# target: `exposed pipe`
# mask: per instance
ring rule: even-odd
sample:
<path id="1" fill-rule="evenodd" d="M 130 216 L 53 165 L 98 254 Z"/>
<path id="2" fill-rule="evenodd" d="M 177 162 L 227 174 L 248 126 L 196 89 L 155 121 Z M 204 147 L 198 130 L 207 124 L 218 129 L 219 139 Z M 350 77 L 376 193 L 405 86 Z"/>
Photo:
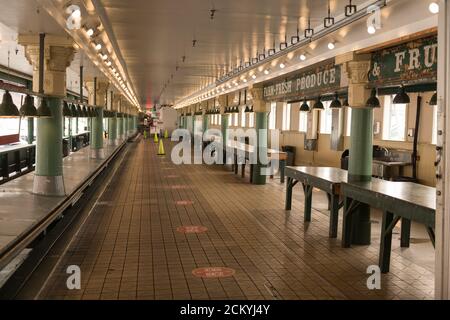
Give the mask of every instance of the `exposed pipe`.
<path id="1" fill-rule="evenodd" d="M 417 179 L 417 165 L 418 145 L 418 139 L 420 124 L 420 116 L 421 110 L 422 98 L 419 94 L 417 98 L 416 118 L 415 123 L 413 147 L 412 160 L 412 175 L 413 179 Z"/>
<path id="2" fill-rule="evenodd" d="M 39 93 L 44 94 L 44 67 L 45 41 L 45 33 L 40 33 L 39 36 Z"/>
<path id="3" fill-rule="evenodd" d="M 80 100 L 82 104 L 84 99 L 83 96 L 83 67 L 84 66 L 80 65 Z"/>
<path id="4" fill-rule="evenodd" d="M 94 98 L 93 103 L 95 107 L 97 104 L 97 77 L 94 77 Z"/>

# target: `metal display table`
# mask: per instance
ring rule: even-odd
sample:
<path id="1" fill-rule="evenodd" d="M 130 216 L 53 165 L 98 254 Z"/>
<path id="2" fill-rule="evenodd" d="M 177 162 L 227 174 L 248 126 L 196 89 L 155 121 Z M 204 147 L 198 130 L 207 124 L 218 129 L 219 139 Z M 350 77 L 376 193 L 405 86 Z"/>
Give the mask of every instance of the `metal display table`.
<path id="1" fill-rule="evenodd" d="M 312 196 L 313 187 L 326 192 L 329 198 L 330 219 L 329 230 L 329 238 L 337 238 L 338 218 L 338 213 L 343 204 L 340 200 L 340 189 L 341 183 L 347 181 L 347 171 L 338 168 L 326 167 L 292 167 L 288 166 L 285 171 L 287 178 L 286 200 L 285 207 L 286 210 L 291 210 L 292 204 L 292 195 L 293 187 L 299 182 L 302 184 L 305 196 L 304 211 L 304 222 L 311 222 Z"/>
<path id="2" fill-rule="evenodd" d="M 362 203 L 367 204 L 375 208 L 381 209 L 383 213 L 379 259 L 379 265 L 383 273 L 389 272 L 392 237 L 392 231 L 396 224 L 402 219 L 401 240 L 402 247 L 409 247 L 410 225 L 411 221 L 417 222 L 426 226 L 430 238 L 434 247 L 435 239 L 434 229 L 435 225 L 436 195 L 435 188 L 409 182 L 394 182 L 373 178 L 371 182 L 353 182 L 349 183 L 345 182 L 341 184 L 341 192 L 344 197 L 344 206 L 342 244 L 343 247 L 349 247 L 351 243 L 353 214 L 356 208 Z"/>
<path id="3" fill-rule="evenodd" d="M 241 176 L 245 178 L 245 172 L 246 160 L 250 160 L 255 152 L 255 147 L 251 145 L 242 143 L 237 141 L 231 141 L 227 144 L 226 148 L 230 149 L 234 149 L 234 156 L 233 163 L 234 173 L 238 175 L 238 166 L 241 165 Z M 287 153 L 282 151 L 277 150 L 268 148 L 267 150 L 267 154 L 269 161 L 278 160 L 280 168 L 280 182 L 284 184 L 285 176 L 285 169 L 286 165 Z M 252 182 L 254 164 L 250 164 L 250 182 Z M 244 158 L 239 158 L 240 154 L 244 154 Z"/>

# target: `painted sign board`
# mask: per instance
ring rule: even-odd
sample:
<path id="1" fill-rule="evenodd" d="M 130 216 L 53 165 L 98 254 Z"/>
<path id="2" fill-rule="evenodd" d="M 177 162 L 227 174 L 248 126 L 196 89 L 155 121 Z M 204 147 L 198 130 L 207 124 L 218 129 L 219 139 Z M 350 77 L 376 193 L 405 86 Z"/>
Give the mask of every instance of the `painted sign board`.
<path id="1" fill-rule="evenodd" d="M 437 36 L 430 37 L 419 39 L 400 45 L 375 52 L 372 54 L 371 69 L 369 73 L 369 81 L 376 84 L 383 84 L 419 80 L 424 81 L 429 80 L 436 81 L 437 75 Z"/>
<path id="2" fill-rule="evenodd" d="M 286 101 L 290 99 L 297 99 L 307 96 L 318 95 L 327 93 L 331 93 L 341 88 L 341 68 L 339 65 L 335 65 L 334 59 L 331 59 L 286 75 L 279 77 L 274 80 L 266 82 L 263 86 L 263 96 L 265 101 Z"/>

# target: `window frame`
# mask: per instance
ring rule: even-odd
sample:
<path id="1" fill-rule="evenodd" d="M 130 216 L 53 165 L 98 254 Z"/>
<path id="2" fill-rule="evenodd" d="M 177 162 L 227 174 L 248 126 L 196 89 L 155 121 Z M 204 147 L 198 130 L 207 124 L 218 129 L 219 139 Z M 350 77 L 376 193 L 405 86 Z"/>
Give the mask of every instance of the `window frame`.
<path id="1" fill-rule="evenodd" d="M 383 123 L 382 136 L 382 140 L 386 141 L 390 141 L 405 142 L 407 138 L 406 129 L 407 131 L 408 109 L 408 104 L 392 104 L 395 95 L 384 95 L 383 114 Z M 402 105 L 404 109 L 403 130 L 403 134 L 402 138 L 395 137 L 391 136 L 392 124 L 392 119 L 393 117 L 392 112 L 392 108 L 397 108 L 401 107 Z M 387 99 L 389 101 L 387 104 Z M 389 113 L 389 118 L 388 116 Z"/>
<path id="2" fill-rule="evenodd" d="M 319 133 L 325 135 L 331 135 L 332 133 L 332 111 L 330 107 L 331 103 L 331 101 L 323 101 L 324 109 L 320 111 L 320 122 Z"/>
<path id="3" fill-rule="evenodd" d="M 277 103 L 275 102 L 271 102 L 270 107 L 269 119 L 268 124 L 268 129 L 271 130 L 275 130 L 276 128 L 276 119 Z"/>

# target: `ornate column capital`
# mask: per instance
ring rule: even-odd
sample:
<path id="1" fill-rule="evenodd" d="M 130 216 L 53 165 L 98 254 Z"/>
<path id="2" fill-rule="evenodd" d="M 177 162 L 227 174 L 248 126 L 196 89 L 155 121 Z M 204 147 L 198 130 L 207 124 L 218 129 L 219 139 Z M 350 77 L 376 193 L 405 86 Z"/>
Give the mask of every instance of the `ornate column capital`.
<path id="1" fill-rule="evenodd" d="M 74 48 L 74 42 L 68 37 L 50 35 L 46 35 L 45 39 L 44 56 L 44 93 L 62 96 L 66 96 L 66 70 L 70 65 L 73 60 L 76 51 Z M 19 35 L 17 42 L 25 48 L 25 57 L 33 67 L 33 90 L 38 92 L 39 88 L 39 35 Z"/>
<path id="2" fill-rule="evenodd" d="M 107 91 L 109 87 L 109 83 L 107 80 L 101 79 L 97 79 L 96 84 L 96 92 L 97 96 L 96 103 L 99 106 L 106 106 L 106 97 Z M 89 104 L 94 104 L 94 79 L 92 78 L 88 78 L 85 82 L 85 86 L 89 94 Z"/>
<path id="3" fill-rule="evenodd" d="M 370 90 L 367 89 L 367 85 L 369 81 L 368 76 L 371 64 L 370 55 L 358 55 L 353 52 L 345 54 L 336 58 L 336 64 L 342 64 L 342 72 L 347 75 L 349 84 L 348 89 L 348 99 L 349 105 L 353 108 L 366 108 L 366 102 L 370 95 Z"/>
<path id="4" fill-rule="evenodd" d="M 264 99 L 264 91 L 262 86 L 255 86 L 257 87 L 253 87 L 249 90 L 252 97 L 253 105 L 253 111 L 256 112 L 267 112 L 269 111 L 267 105 L 267 104 Z"/>

